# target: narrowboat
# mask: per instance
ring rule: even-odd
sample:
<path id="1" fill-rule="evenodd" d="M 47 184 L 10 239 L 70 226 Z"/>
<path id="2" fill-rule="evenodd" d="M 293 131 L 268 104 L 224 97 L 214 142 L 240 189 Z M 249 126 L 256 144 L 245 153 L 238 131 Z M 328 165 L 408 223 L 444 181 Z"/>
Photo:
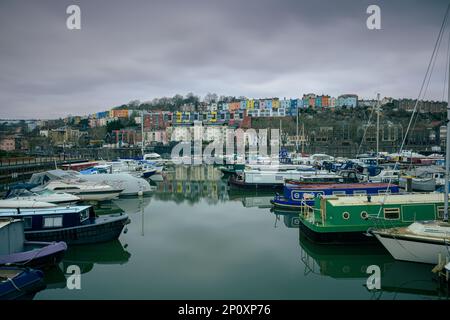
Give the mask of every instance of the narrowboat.
<path id="1" fill-rule="evenodd" d="M 436 192 L 431 194 L 408 194 L 376 195 L 339 197 L 335 195 L 329 196 L 321 196 L 315 198 L 314 206 L 304 205 L 300 210 L 300 229 L 307 237 L 317 242 L 332 243 L 360 242 L 375 241 L 375 237 L 369 233 L 372 229 L 401 227 L 407 226 L 416 221 L 433 220 L 442 215 L 444 210 L 444 195 Z"/>
<path id="2" fill-rule="evenodd" d="M 314 198 L 320 195 L 333 195 L 337 196 L 350 195 L 373 195 L 384 194 L 389 189 L 391 193 L 399 193 L 399 187 L 395 185 L 391 185 L 384 183 L 354 183 L 352 184 L 314 184 L 299 186 L 301 187 L 284 186 L 282 195 L 277 194 L 271 202 L 274 207 L 290 210 L 298 210 L 305 204 L 310 206 L 314 206 Z"/>
<path id="3" fill-rule="evenodd" d="M 311 184 L 325 184 L 348 183 L 356 183 L 360 182 L 355 171 L 349 170 L 345 170 L 337 174 L 335 173 L 322 174 L 303 176 L 298 180 L 290 179 L 286 179 L 284 185 L 293 187 L 297 186 L 301 186 Z"/>
<path id="4" fill-rule="evenodd" d="M 28 298 L 32 298 L 36 292 L 45 289 L 46 285 L 43 279 L 44 275 L 42 271 L 33 269 L 12 267 L 0 267 L 0 300 L 11 300 Z"/>
<path id="5" fill-rule="evenodd" d="M 24 226 L 23 220 L 8 218 L 6 219 L 0 219 L 0 265 L 17 265 L 31 267 L 40 269 L 53 266 L 61 261 L 67 249 L 67 246 L 65 242 L 33 242 L 25 241 Z"/>
<path id="6" fill-rule="evenodd" d="M 283 188 L 284 182 L 287 179 L 299 179 L 304 176 L 309 176 L 317 174 L 323 174 L 327 172 L 317 171 L 315 169 L 301 170 L 271 170 L 273 171 L 249 170 L 245 169 L 243 172 L 237 173 L 229 178 L 229 185 L 236 187 L 255 189 L 279 189 Z"/>
<path id="7" fill-rule="evenodd" d="M 70 245 L 86 244 L 107 241 L 117 239 L 121 233 L 125 225 L 129 223 L 128 215 L 123 213 L 100 216 L 96 216 L 92 206 L 73 206 L 71 207 L 63 207 L 36 209 L 19 209 L 15 210 L 7 209 L 0 209 L 0 218 L 7 218 L 22 219 L 24 222 L 25 238 L 29 241 L 63 241 Z"/>

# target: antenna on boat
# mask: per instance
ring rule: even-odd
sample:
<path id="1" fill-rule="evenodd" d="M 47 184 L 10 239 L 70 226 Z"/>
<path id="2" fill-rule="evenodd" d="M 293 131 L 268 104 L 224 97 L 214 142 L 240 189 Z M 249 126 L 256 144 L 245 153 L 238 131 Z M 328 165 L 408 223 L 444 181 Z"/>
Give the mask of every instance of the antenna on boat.
<path id="1" fill-rule="evenodd" d="M 443 221 L 448 223 L 448 212 L 449 190 L 449 182 L 450 160 L 450 80 L 449 82 L 450 74 L 450 62 L 449 64 L 449 77 L 447 77 L 448 87 L 448 97 L 447 106 L 446 111 L 447 109 L 446 132 L 446 148 L 445 171 L 445 175 L 444 206 L 444 210 Z M 449 42 L 450 40 L 450 32 L 449 34 Z"/>
<path id="2" fill-rule="evenodd" d="M 377 93 L 377 102 L 376 111 L 377 115 L 376 130 L 376 164 L 378 167 L 379 161 L 379 129 L 380 111 L 380 93 Z"/>

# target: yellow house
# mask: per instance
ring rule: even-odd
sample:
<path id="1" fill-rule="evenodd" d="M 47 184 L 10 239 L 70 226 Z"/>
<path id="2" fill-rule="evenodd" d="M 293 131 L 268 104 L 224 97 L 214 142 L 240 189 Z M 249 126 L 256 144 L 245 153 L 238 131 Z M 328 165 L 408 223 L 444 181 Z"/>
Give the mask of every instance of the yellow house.
<path id="1" fill-rule="evenodd" d="M 177 123 L 181 123 L 182 121 L 182 112 L 176 112 L 176 121 Z"/>
<path id="2" fill-rule="evenodd" d="M 247 109 L 248 110 L 253 110 L 254 108 L 254 101 L 253 99 L 249 99 L 248 101 L 247 99 L 247 105 L 246 103 Z"/>
<path id="3" fill-rule="evenodd" d="M 279 99 L 272 99 L 272 109 L 278 110 L 277 109 L 279 108 L 280 104 L 280 103 Z"/>

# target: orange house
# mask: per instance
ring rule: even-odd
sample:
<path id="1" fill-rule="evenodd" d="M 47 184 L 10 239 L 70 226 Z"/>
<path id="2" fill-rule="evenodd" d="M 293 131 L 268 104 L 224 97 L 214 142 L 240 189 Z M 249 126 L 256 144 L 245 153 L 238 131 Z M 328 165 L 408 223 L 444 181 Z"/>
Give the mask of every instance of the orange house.
<path id="1" fill-rule="evenodd" d="M 128 118 L 128 110 L 124 109 L 125 110 L 111 110 L 111 117 L 113 118 L 117 117 L 118 118 Z"/>
<path id="2" fill-rule="evenodd" d="M 330 103 L 330 96 L 322 95 L 322 103 L 321 101 L 322 107 L 329 107 Z"/>
<path id="3" fill-rule="evenodd" d="M 240 102 L 232 102 L 230 103 L 229 104 L 229 111 L 232 112 L 236 111 L 240 109 Z"/>

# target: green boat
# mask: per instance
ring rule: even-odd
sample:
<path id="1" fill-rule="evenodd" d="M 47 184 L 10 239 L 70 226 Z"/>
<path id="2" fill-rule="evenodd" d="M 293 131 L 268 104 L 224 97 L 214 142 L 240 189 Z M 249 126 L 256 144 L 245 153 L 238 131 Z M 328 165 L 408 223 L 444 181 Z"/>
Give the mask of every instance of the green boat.
<path id="1" fill-rule="evenodd" d="M 416 221 L 434 220 L 443 215 L 444 205 L 444 195 L 440 193 L 425 194 L 379 195 L 370 197 L 366 196 L 351 196 L 347 197 L 329 196 L 316 197 L 314 206 L 304 206 L 300 212 L 300 229 L 307 237 L 316 242 L 333 243 L 362 242 L 375 241 L 375 237 L 367 233 L 373 228 L 386 228 L 406 226 Z"/>

